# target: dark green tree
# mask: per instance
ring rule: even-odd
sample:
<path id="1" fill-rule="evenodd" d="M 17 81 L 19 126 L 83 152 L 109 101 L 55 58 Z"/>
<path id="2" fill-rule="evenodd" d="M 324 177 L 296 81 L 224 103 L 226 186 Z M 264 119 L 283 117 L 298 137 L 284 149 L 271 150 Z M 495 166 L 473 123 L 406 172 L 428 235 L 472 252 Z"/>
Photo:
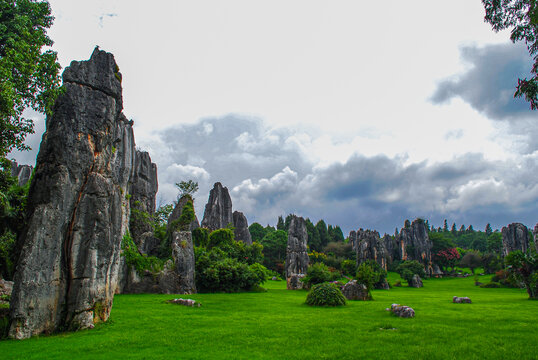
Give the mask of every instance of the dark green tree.
<path id="1" fill-rule="evenodd" d="M 518 79 L 518 83 L 514 97 L 524 97 L 530 104 L 531 109 L 535 110 L 538 109 L 538 11 L 538 4 L 536 0 L 482 0 L 486 12 L 485 17 L 485 21 L 491 25 L 494 31 L 498 31 L 511 28 L 511 34 L 510 39 L 514 42 L 523 41 L 527 46 L 530 55 L 534 57 L 534 63 L 531 69 L 531 74 L 535 74 L 529 79 Z"/>
<path id="2" fill-rule="evenodd" d="M 307 244 L 311 250 L 321 251 L 321 241 L 319 233 L 317 229 L 314 225 L 310 220 L 308 217 L 306 220 L 306 225 L 308 237 L 308 242 Z"/>
<path id="3" fill-rule="evenodd" d="M 49 50 L 43 52 L 41 48 L 50 46 L 54 43 L 47 35 L 47 30 L 53 23 L 50 6 L 47 1 L 25 0 L 0 1 L 0 157 L 4 158 L 12 149 L 25 150 L 29 148 L 23 143 L 27 134 L 34 133 L 34 126 L 32 120 L 22 118 L 23 112 L 27 107 L 43 113 L 50 113 L 60 87 L 59 65 L 56 52 Z"/>
<path id="4" fill-rule="evenodd" d="M 489 236 L 493 233 L 493 231 L 489 222 L 486 226 L 485 231 L 486 235 Z"/>
<path id="5" fill-rule="evenodd" d="M 286 228 L 283 217 L 281 216 L 279 216 L 277 221 L 277 225 L 276 226 L 277 230 L 281 230 L 286 231 Z"/>
<path id="6" fill-rule="evenodd" d="M 180 194 L 178 196 L 178 200 L 182 197 L 186 195 L 189 195 L 193 200 L 194 202 L 194 198 L 193 195 L 198 191 L 199 187 L 198 183 L 192 180 L 187 180 L 189 181 L 179 181 L 181 182 L 175 184 L 178 189 L 180 190 Z"/>
<path id="7" fill-rule="evenodd" d="M 443 232 L 448 232 L 448 226 L 447 219 L 444 219 L 443 230 Z"/>
<path id="8" fill-rule="evenodd" d="M 530 299 L 538 299 L 538 256 L 535 250 L 532 248 L 525 253 L 518 250 L 510 253 L 505 257 L 505 264 L 508 265 L 508 269 L 510 273 L 515 280 L 523 283 L 527 290 Z"/>
<path id="9" fill-rule="evenodd" d="M 249 226 L 249 230 L 253 242 L 260 242 L 263 238 L 268 232 L 263 226 L 256 222 L 254 222 Z"/>
<path id="10" fill-rule="evenodd" d="M 269 269 L 280 272 L 284 269 L 283 264 L 285 260 L 286 256 L 286 251 L 288 236 L 286 232 L 282 230 L 277 230 L 267 234 L 260 242 L 263 246 L 264 264 Z"/>
<path id="11" fill-rule="evenodd" d="M 319 220 L 315 225 L 317 230 L 320 237 L 320 246 L 323 247 L 327 245 L 329 243 L 330 239 L 328 232 L 326 222 L 325 224 L 324 220 Z"/>

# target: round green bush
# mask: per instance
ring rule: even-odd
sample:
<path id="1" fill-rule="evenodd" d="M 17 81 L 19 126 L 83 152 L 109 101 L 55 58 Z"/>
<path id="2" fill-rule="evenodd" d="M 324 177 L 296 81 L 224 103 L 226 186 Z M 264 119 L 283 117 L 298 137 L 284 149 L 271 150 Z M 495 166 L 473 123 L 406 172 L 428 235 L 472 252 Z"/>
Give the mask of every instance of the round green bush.
<path id="1" fill-rule="evenodd" d="M 308 294 L 306 300 L 306 304 L 313 306 L 341 306 L 346 305 L 346 300 L 340 289 L 336 285 L 332 283 L 325 282 L 320 284 L 314 285 Z"/>

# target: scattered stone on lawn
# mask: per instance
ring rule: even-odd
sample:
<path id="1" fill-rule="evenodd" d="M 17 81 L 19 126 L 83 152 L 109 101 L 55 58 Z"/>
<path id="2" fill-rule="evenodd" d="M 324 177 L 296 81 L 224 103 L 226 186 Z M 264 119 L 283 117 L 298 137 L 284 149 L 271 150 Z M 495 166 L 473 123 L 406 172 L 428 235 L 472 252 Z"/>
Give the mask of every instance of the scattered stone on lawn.
<path id="1" fill-rule="evenodd" d="M 356 280 L 352 280 L 345 284 L 341 289 L 343 294 L 347 300 L 361 300 L 365 301 L 367 300 L 371 300 L 371 297 L 366 286 L 357 282 Z"/>
<path id="2" fill-rule="evenodd" d="M 472 303 L 471 299 L 468 297 L 460 297 L 454 296 L 453 299 L 453 303 Z"/>
<path id="3" fill-rule="evenodd" d="M 386 310 L 397 316 L 405 318 L 410 318 L 415 316 L 415 312 L 411 307 L 398 304 L 392 304 L 390 310 L 388 307 Z"/>
<path id="4" fill-rule="evenodd" d="M 414 274 L 412 278 L 410 283 L 409 284 L 410 287 L 419 288 L 423 287 L 423 283 L 419 275 L 418 274 Z"/>
<path id="5" fill-rule="evenodd" d="M 168 300 L 167 302 L 169 303 L 187 306 L 194 307 L 201 307 L 201 303 L 194 301 L 196 300 L 188 299 L 178 298 L 176 299 Z"/>

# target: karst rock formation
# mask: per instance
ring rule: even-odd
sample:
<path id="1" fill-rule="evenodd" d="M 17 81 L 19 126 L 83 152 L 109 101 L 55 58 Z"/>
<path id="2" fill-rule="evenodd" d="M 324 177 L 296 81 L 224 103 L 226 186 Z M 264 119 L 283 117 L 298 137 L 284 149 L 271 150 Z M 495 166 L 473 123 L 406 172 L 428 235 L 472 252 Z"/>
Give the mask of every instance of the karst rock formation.
<path id="1" fill-rule="evenodd" d="M 11 176 L 18 178 L 18 185 L 20 186 L 24 186 L 29 180 L 31 176 L 33 169 L 33 167 L 29 165 L 20 165 L 16 162 L 12 160 L 11 169 Z"/>
<path id="2" fill-rule="evenodd" d="M 507 226 L 502 228 L 501 232 L 502 234 L 502 245 L 503 243 L 502 255 L 503 257 L 507 255 L 513 251 L 519 250 L 525 253 L 529 247 L 530 237 L 528 228 L 524 225 L 520 223 L 512 223 Z"/>
<path id="3" fill-rule="evenodd" d="M 248 245 L 252 245 L 252 240 L 250 232 L 248 226 L 248 222 L 244 214 L 238 211 L 233 211 L 233 215 L 234 237 L 236 241 L 241 241 Z"/>
<path id="4" fill-rule="evenodd" d="M 222 186 L 220 182 L 215 183 L 213 188 L 210 192 L 208 202 L 205 207 L 204 215 L 201 226 L 207 228 L 212 231 L 222 228 L 226 228 L 229 224 L 233 224 L 232 202 L 227 188 Z"/>
<path id="5" fill-rule="evenodd" d="M 400 258 L 402 260 L 415 260 L 423 264 L 427 275 L 433 275 L 432 257 L 431 250 L 433 245 L 428 235 L 428 229 L 424 220 L 420 219 L 417 219 L 401 229 L 397 237 L 396 242 L 399 246 Z"/>
<path id="6" fill-rule="evenodd" d="M 306 227 L 306 221 L 301 217 L 293 215 L 291 218 L 288 234 L 288 241 L 286 253 L 286 260 L 285 264 L 287 285 L 287 289 L 294 290 L 303 288 L 303 284 L 300 280 L 306 275 L 309 263 L 309 259 L 307 251 L 307 247 L 308 235 Z"/>
<path id="7" fill-rule="evenodd" d="M 135 156 L 132 124 L 122 113 L 121 75 L 112 55 L 96 48 L 89 61 L 73 62 L 63 72 L 63 85 L 66 91 L 56 99 L 52 115 L 47 120 L 47 128 L 40 147 L 34 176 L 28 196 L 28 225 L 21 237 L 22 248 L 14 278 L 15 283 L 12 295 L 10 336 L 19 339 L 42 333 L 49 333 L 63 329 L 80 329 L 93 327 L 94 323 L 108 320 L 117 284 L 121 241 L 128 228 L 129 218 L 128 184 L 133 172 Z"/>
<path id="8" fill-rule="evenodd" d="M 362 228 L 357 231 L 351 231 L 349 237 L 352 247 L 356 251 L 357 257 L 357 263 L 358 265 L 367 260 L 372 260 L 378 263 L 383 269 L 387 270 L 387 251 L 384 244 L 381 240 L 378 231 L 364 230 Z"/>
<path id="9" fill-rule="evenodd" d="M 159 244 L 158 239 L 155 239 L 150 217 L 154 215 L 155 211 L 155 199 L 158 189 L 157 168 L 156 164 L 152 163 L 149 153 L 136 150 L 135 155 L 134 169 L 129 191 L 130 197 L 131 217 L 129 227 L 131 236 L 140 251 L 149 255 L 156 255 Z"/>
<path id="10" fill-rule="evenodd" d="M 183 208 L 190 199 L 193 199 L 188 195 L 183 195 L 178 201 L 168 220 L 167 225 L 167 232 L 171 235 L 174 230 L 172 227 L 174 222 L 176 222 L 180 217 L 182 213 Z M 189 226 L 189 230 L 191 231 L 200 227 L 197 216 L 195 215 L 194 219 Z"/>

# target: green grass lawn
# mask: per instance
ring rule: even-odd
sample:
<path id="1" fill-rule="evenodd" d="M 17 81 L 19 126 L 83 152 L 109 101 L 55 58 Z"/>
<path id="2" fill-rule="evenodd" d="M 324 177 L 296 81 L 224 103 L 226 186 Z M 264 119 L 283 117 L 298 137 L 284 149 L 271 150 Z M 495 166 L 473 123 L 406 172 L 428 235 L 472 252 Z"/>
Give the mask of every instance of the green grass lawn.
<path id="1" fill-rule="evenodd" d="M 486 289 L 475 287 L 473 277 L 424 280 L 424 288 L 416 289 L 405 287 L 373 291 L 374 301 L 367 302 L 349 301 L 347 306 L 338 308 L 317 308 L 304 305 L 306 291 L 285 291 L 285 282 L 267 282 L 267 293 L 213 294 L 196 294 L 187 297 L 203 302 L 201 308 L 192 308 L 164 303 L 177 295 L 120 295 L 115 297 L 111 320 L 90 330 L 51 336 L 43 336 L 23 341 L 0 340 L 0 359 L 73 359 L 128 358 L 147 359 L 156 358 L 179 359 L 538 359 L 538 301 L 527 300 L 527 292 L 517 289 Z M 416 318 L 402 319 L 391 316 L 385 309 L 392 303 L 407 304 L 416 310 Z M 469 296 L 474 304 L 455 304 L 451 302 L 453 296 Z M 398 276 L 390 273 L 389 282 L 394 283 Z M 480 277 L 483 283 L 488 277 Z"/>

